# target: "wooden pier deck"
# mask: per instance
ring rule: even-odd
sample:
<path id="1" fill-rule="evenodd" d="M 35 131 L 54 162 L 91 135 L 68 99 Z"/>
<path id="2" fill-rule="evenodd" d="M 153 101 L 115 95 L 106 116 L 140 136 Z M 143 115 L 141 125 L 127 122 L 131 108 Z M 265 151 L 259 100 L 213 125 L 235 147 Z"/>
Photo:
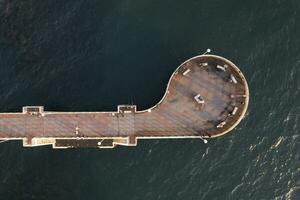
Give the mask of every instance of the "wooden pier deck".
<path id="1" fill-rule="evenodd" d="M 192 58 L 186 61 L 178 67 L 172 75 L 168 83 L 165 95 L 156 105 L 146 110 L 138 111 L 135 105 L 122 105 L 118 106 L 118 110 L 113 112 L 56 112 L 44 111 L 43 107 L 31 106 L 23 108 L 23 112 L 17 113 L 0 113 L 0 140 L 23 140 L 23 146 L 53 145 L 54 148 L 81 147 L 88 147 L 111 148 L 117 145 L 134 146 L 137 144 L 137 139 L 162 138 L 209 138 L 223 135 L 233 129 L 241 120 L 244 116 L 248 106 L 249 94 L 247 83 L 243 75 L 237 67 L 231 62 L 223 57 L 212 55 L 201 55 Z M 194 98 L 198 95 L 200 98 Z"/>

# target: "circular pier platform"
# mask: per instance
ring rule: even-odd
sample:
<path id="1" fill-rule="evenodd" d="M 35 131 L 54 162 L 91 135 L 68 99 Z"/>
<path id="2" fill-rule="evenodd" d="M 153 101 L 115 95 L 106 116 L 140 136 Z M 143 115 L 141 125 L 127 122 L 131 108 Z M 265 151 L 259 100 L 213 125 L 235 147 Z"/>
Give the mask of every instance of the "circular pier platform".
<path id="1" fill-rule="evenodd" d="M 237 66 L 230 61 L 222 57 L 214 55 L 201 55 L 192 58 L 186 61 L 179 66 L 172 75 L 170 79 L 164 96 L 159 103 L 150 109 L 147 109 L 148 113 L 143 115 L 136 115 L 135 120 L 135 132 L 140 137 L 150 136 L 181 137 L 198 137 L 207 138 L 221 136 L 228 132 L 238 125 L 244 116 L 248 107 L 249 97 L 249 92 L 247 83 L 244 76 Z M 147 131 L 147 124 L 149 126 Z"/>

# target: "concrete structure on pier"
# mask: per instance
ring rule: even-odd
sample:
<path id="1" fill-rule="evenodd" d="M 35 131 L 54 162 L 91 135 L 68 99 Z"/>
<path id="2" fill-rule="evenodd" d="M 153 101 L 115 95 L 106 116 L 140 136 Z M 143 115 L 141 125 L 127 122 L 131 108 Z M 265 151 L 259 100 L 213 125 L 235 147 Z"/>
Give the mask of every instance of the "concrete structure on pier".
<path id="1" fill-rule="evenodd" d="M 23 113 L 0 113 L 0 140 L 23 140 L 23 145 L 31 147 L 45 145 L 53 145 L 54 148 L 85 147 L 114 148 L 116 145 L 137 146 L 137 139 L 185 138 L 211 138 L 221 136 L 232 130 L 241 120 L 244 116 L 248 107 L 249 97 L 249 92 L 247 83 L 241 71 L 231 62 L 223 57 L 212 55 L 201 55 L 192 58 L 184 62 L 175 70 L 170 79 L 167 86 L 166 91 L 160 102 L 146 110 L 138 111 L 135 105 L 119 105 L 116 112 L 55 112 L 45 111 L 43 107 L 37 106 L 31 106 L 23 107 Z"/>

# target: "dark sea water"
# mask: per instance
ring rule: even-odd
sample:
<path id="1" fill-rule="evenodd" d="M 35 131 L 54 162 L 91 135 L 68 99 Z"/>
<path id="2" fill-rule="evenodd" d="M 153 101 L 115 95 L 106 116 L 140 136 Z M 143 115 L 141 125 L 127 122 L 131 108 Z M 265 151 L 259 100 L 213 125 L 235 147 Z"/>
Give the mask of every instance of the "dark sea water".
<path id="1" fill-rule="evenodd" d="M 10 141 L 0 144 L 0 200 L 101 200 L 136 200 L 145 199 L 154 200 L 267 199 L 287 199 L 296 200 L 300 198 L 300 0 L 255 0 L 251 1 L 227 0 L 195 1 L 148 0 L 0 0 L 0 112 L 20 111 L 23 105 L 44 105 L 47 110 L 70 111 L 98 111 L 115 110 L 118 104 L 135 103 L 141 110 L 157 103 L 164 93 L 169 76 L 180 63 L 191 57 L 202 53 L 209 47 L 214 53 L 226 57 L 239 66 L 248 81 L 251 96 L 247 115 L 237 128 L 225 136 L 211 140 L 206 145 L 200 140 L 148 140 L 140 141 L 137 147 L 118 147 L 112 150 L 80 149 L 54 150 L 50 147 L 23 148 L 21 142 Z"/>

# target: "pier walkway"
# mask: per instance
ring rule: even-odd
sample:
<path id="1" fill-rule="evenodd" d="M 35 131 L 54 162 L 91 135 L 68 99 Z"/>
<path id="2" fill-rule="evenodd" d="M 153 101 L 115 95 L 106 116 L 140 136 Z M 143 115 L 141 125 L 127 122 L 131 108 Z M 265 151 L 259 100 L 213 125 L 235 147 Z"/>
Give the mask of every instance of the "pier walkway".
<path id="1" fill-rule="evenodd" d="M 178 67 L 172 75 L 168 83 L 165 94 L 161 100 L 154 106 L 146 110 L 138 111 L 135 105 L 121 105 L 117 107 L 117 111 L 109 112 L 56 112 L 44 111 L 44 108 L 39 106 L 31 106 L 23 107 L 23 112 L 17 113 L 0 113 L 0 140 L 23 140 L 23 146 L 53 145 L 54 148 L 80 147 L 88 147 L 111 148 L 117 145 L 135 146 L 137 143 L 137 139 L 162 138 L 211 138 L 223 135 L 233 129 L 241 120 L 244 116 L 247 109 L 249 98 L 249 93 L 247 83 L 243 75 L 237 67 L 231 62 L 223 57 L 212 55 L 201 55 L 192 58 L 186 61 Z"/>

